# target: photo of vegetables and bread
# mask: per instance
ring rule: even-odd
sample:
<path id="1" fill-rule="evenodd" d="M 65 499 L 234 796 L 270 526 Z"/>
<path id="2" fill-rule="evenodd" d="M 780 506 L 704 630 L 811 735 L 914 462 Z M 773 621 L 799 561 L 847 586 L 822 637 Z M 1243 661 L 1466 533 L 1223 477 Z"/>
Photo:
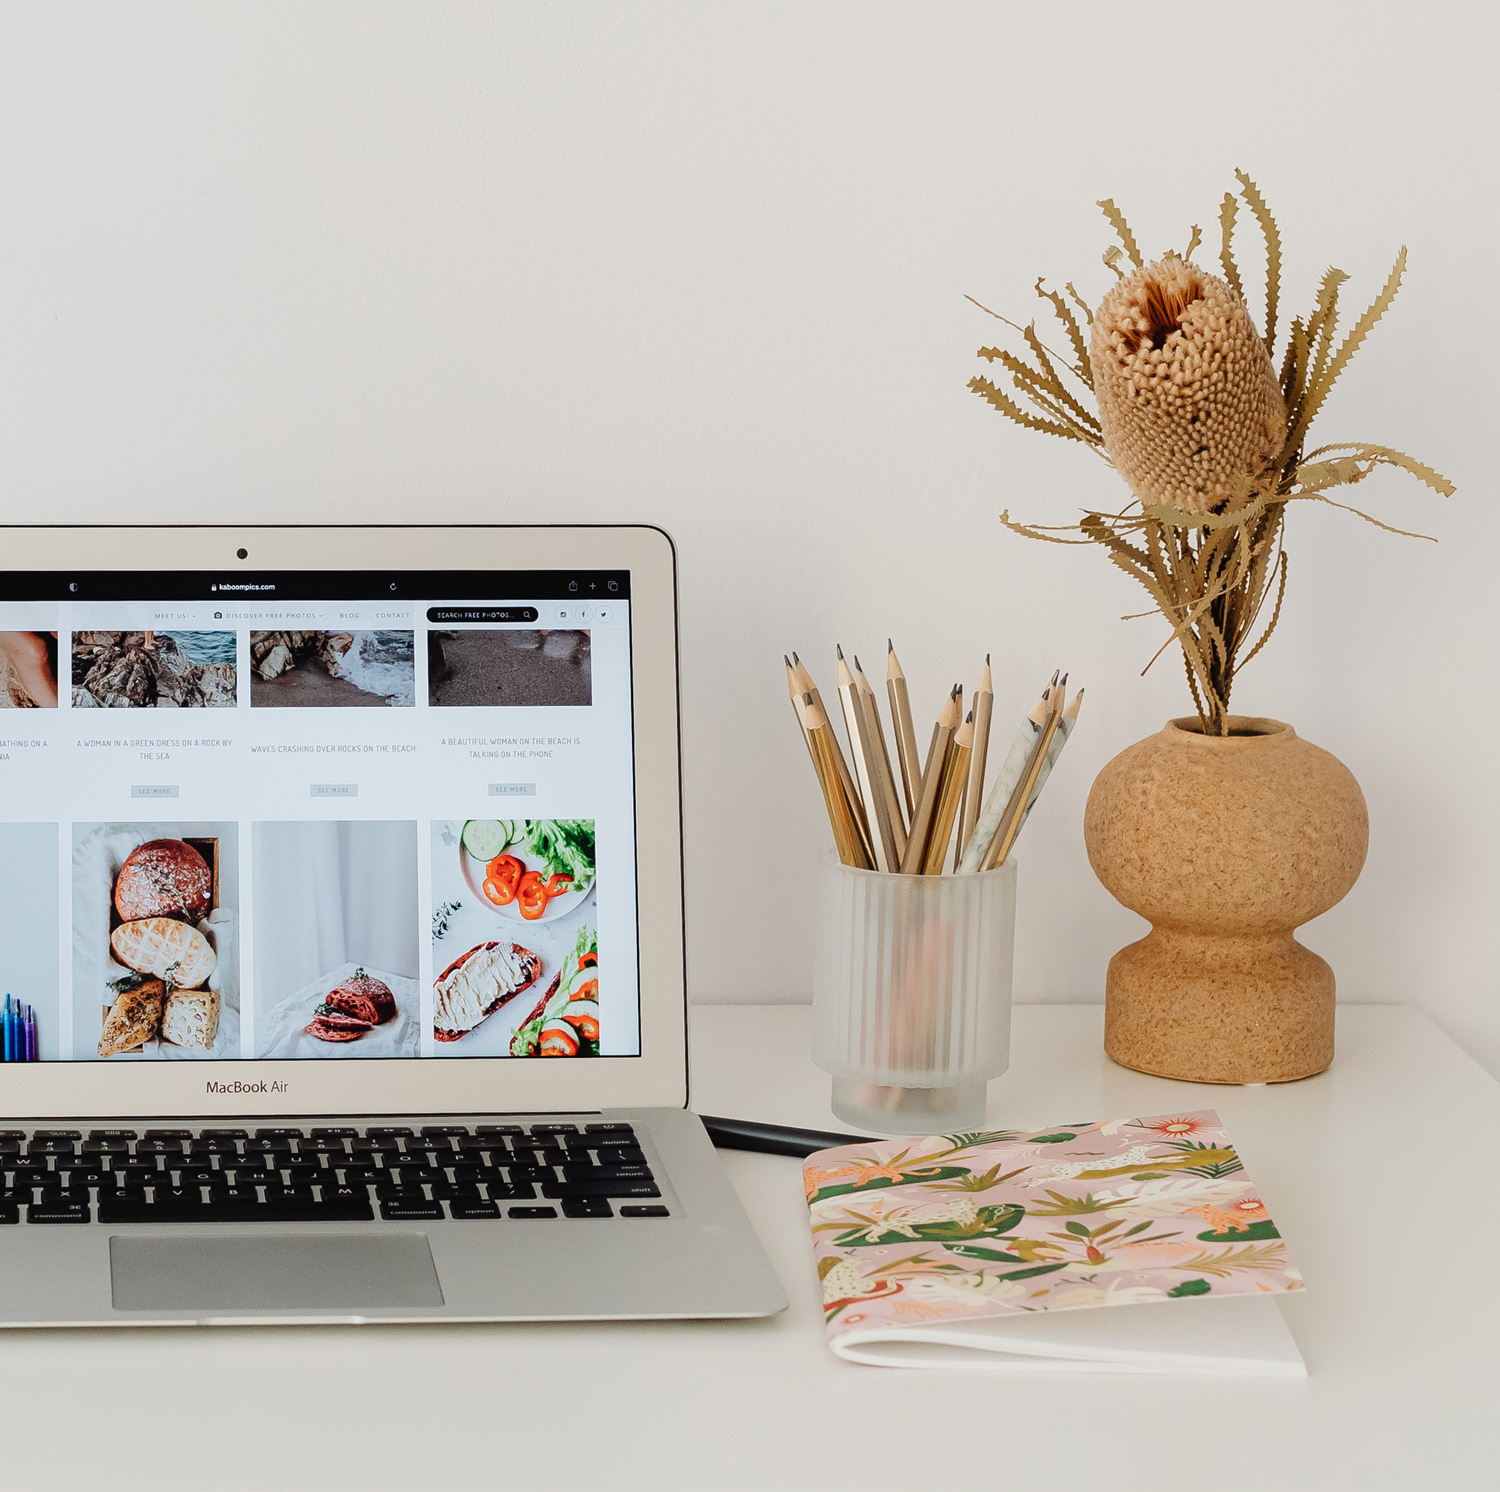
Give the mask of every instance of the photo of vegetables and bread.
<path id="1" fill-rule="evenodd" d="M 433 967 L 441 971 L 434 980 L 433 1010 L 434 1036 L 440 1055 L 598 1055 L 599 1047 L 594 821 L 581 819 L 445 821 L 433 824 Z"/>
<path id="2" fill-rule="evenodd" d="M 98 1057 L 218 1058 L 238 1056 L 238 992 L 232 946 L 237 903 L 235 824 L 179 826 L 75 825 L 74 872 L 74 936 L 75 1046 L 82 1055 L 91 1040 Z"/>

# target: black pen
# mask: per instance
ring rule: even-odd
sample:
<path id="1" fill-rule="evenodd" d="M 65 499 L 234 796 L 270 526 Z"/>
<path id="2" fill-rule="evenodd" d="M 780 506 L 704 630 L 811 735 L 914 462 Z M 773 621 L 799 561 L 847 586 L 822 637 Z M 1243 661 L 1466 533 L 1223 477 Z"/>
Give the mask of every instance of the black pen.
<path id="1" fill-rule="evenodd" d="M 783 1126 L 762 1122 L 699 1115 L 715 1147 L 804 1157 L 824 1149 L 872 1141 L 876 1136 L 821 1131 Z"/>

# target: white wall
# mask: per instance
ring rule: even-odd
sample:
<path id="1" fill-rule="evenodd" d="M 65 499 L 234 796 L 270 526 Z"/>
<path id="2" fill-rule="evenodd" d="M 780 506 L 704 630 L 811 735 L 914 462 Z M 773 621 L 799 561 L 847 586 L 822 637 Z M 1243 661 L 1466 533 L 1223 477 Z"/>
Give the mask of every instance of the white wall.
<path id="1" fill-rule="evenodd" d="M 1289 303 L 1304 306 L 1329 261 L 1353 273 L 1350 300 L 1373 294 L 1401 243 L 1411 248 L 1409 284 L 1326 411 L 1325 439 L 1373 439 L 1421 454 L 1460 483 L 1448 504 L 1392 473 L 1354 494 L 1380 517 L 1439 536 L 1440 546 L 1396 539 L 1330 510 L 1292 511 L 1290 599 L 1279 635 L 1236 690 L 1239 709 L 1283 717 L 1351 765 L 1372 807 L 1371 859 L 1357 890 L 1305 936 L 1335 964 L 1344 998 L 1416 1002 L 1500 1073 L 1500 1011 L 1496 1011 L 1495 514 L 1489 483 L 1496 393 L 1494 11 L 1475 6 L 1341 5 L 403 4 L 13 6 L 0 15 L 0 518 L 13 520 L 646 520 L 666 526 L 681 546 L 692 979 L 698 1000 L 806 999 L 811 951 L 809 876 L 827 838 L 784 693 L 780 653 L 796 646 L 828 681 L 835 639 L 878 664 L 885 634 L 896 636 L 922 714 L 993 649 L 1002 712 L 1016 710 L 1059 663 L 1090 690 L 1083 724 L 1023 842 L 1018 997 L 1098 1001 L 1108 954 L 1141 927 L 1093 881 L 1079 834 L 1087 783 L 1107 758 L 1184 708 L 1180 667 L 1170 659 L 1140 680 L 1161 628 L 1117 619 L 1144 601 L 1097 553 L 1038 546 L 1001 531 L 997 510 L 1064 522 L 1081 503 L 1123 500 L 1117 479 L 1084 452 L 1013 429 L 963 388 L 996 325 L 963 301 L 965 291 L 1025 317 L 1039 272 L 1099 296 L 1108 234 L 1092 203 L 1112 194 L 1153 253 L 1206 227 L 1237 165 L 1255 174 L 1285 226 Z"/>

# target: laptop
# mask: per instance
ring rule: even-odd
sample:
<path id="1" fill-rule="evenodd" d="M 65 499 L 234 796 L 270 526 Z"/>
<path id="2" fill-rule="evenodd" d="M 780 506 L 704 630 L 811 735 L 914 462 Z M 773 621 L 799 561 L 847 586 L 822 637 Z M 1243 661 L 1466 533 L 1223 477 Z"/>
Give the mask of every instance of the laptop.
<path id="1" fill-rule="evenodd" d="M 674 549 L 654 527 L 8 527 L 0 541 L 0 1321 L 15 1326 L 758 1317 L 784 1309 L 787 1300 L 688 1100 Z"/>

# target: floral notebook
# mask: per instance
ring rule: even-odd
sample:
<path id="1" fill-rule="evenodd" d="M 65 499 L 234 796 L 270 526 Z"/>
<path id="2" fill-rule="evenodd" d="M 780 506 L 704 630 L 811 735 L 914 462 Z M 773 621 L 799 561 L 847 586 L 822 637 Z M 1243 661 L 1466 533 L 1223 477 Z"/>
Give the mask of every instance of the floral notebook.
<path id="1" fill-rule="evenodd" d="M 880 1365 L 1091 1368 L 1098 1370 L 1299 1374 L 1306 1372 L 1274 1299 L 1304 1286 L 1279 1231 L 1213 1110 L 1027 1130 L 874 1141 L 822 1151 L 807 1158 L 803 1172 L 830 1344 L 843 1358 Z M 1090 1307 L 1193 1303 L 1170 1311 L 1099 1312 Z"/>

